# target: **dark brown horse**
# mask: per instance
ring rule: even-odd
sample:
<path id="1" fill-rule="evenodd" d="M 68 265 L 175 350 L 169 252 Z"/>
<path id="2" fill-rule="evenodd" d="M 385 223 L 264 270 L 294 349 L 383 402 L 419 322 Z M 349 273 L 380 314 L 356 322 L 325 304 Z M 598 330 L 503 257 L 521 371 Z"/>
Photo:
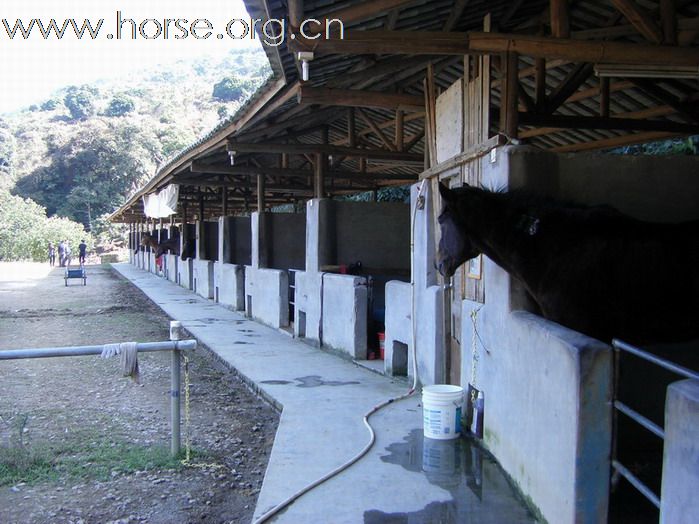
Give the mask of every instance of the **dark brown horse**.
<path id="1" fill-rule="evenodd" d="M 672 342 L 699 339 L 699 221 L 670 224 L 650 223 L 634 219 L 608 207 L 593 207 L 563 203 L 522 192 L 493 192 L 468 186 L 452 190 L 440 185 L 444 207 L 439 219 L 441 234 L 437 262 L 441 274 L 449 278 L 462 263 L 483 253 L 523 284 L 546 318 L 603 341 L 620 338 L 633 343 Z"/>

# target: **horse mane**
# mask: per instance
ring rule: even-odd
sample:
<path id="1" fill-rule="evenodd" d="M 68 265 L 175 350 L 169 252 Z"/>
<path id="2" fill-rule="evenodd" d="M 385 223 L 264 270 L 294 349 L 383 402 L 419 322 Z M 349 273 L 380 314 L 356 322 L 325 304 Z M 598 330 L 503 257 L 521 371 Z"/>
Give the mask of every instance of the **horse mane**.
<path id="1" fill-rule="evenodd" d="M 564 224 L 568 227 L 583 226 L 587 228 L 593 228 L 597 225 L 603 227 L 609 227 L 614 223 L 628 225 L 635 222 L 642 222 L 626 215 L 610 205 L 587 205 L 571 200 L 563 200 L 533 192 L 522 188 L 508 190 L 506 187 L 491 188 L 483 187 L 465 186 L 451 190 L 458 197 L 469 195 L 483 197 L 487 203 L 494 203 L 499 204 L 499 213 L 504 209 L 508 212 L 502 219 L 507 220 L 521 221 L 520 216 L 543 223 L 554 223 L 560 226 Z"/>

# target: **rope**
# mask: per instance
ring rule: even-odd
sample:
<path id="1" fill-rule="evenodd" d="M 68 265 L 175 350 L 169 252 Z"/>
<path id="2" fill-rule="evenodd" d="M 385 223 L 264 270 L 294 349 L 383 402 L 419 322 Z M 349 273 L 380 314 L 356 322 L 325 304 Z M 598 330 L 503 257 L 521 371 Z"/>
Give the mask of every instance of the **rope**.
<path id="1" fill-rule="evenodd" d="M 138 364 L 138 357 L 137 342 L 127 342 L 123 343 L 104 344 L 100 357 L 104 359 L 110 358 L 116 355 L 120 355 L 120 364 L 122 371 L 124 377 L 131 377 L 136 383 L 140 383 L 140 374 Z"/>

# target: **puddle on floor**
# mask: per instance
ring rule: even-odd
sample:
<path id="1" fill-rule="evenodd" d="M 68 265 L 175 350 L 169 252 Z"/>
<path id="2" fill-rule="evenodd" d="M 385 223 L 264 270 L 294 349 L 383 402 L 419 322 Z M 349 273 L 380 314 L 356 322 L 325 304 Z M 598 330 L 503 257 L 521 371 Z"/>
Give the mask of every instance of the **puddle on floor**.
<path id="1" fill-rule="evenodd" d="M 391 444 L 385 450 L 389 453 L 380 457 L 383 462 L 400 466 L 410 471 L 422 473 L 429 482 L 451 493 L 451 501 L 431 502 L 419 511 L 402 513 L 387 513 L 377 510 L 369 510 L 364 513 L 364 524 L 400 524 L 429 523 L 452 524 L 468 522 L 483 524 L 533 523 L 537 521 L 526 508 L 498 465 L 491 457 L 475 444 L 465 438 L 449 440 L 436 440 L 424 438 L 422 428 L 413 430 L 402 441 Z"/>

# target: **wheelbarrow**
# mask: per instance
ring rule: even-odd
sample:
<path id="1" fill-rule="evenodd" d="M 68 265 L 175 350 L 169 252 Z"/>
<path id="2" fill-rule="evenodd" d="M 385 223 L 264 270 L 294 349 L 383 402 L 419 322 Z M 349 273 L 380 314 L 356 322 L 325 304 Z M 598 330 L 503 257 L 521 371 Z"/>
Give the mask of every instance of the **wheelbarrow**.
<path id="1" fill-rule="evenodd" d="M 68 286 L 68 279 L 82 279 L 84 287 L 86 284 L 86 272 L 83 266 L 81 265 L 77 268 L 72 268 L 69 266 L 66 267 L 65 276 L 64 275 L 65 286 Z"/>

